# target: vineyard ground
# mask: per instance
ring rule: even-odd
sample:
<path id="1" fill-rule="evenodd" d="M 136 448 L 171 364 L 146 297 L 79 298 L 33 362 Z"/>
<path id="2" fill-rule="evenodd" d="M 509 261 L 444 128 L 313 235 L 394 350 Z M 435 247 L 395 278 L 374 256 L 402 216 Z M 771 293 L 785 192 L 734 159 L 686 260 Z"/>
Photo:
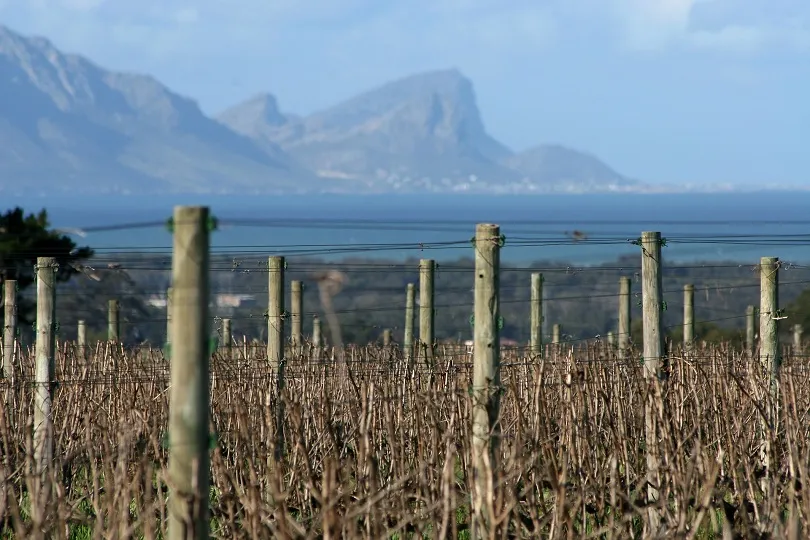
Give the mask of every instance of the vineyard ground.
<path id="1" fill-rule="evenodd" d="M 654 507 L 661 519 L 663 538 L 786 537 L 790 530 L 809 531 L 810 501 L 801 494 L 808 482 L 810 387 L 804 354 L 785 350 L 776 400 L 772 396 L 768 372 L 749 356 L 725 344 L 701 347 L 688 353 L 675 347 L 670 353 L 667 379 L 658 385 L 644 380 L 639 353 L 621 359 L 603 343 L 548 347 L 542 359 L 507 349 L 502 352 L 499 444 L 493 465 L 492 508 L 503 534 L 515 538 L 549 537 L 650 538 L 648 511 Z M 432 369 L 419 358 L 410 366 L 395 348 L 351 347 L 342 358 L 327 351 L 307 351 L 288 360 L 284 389 L 278 393 L 262 350 L 219 352 L 211 360 L 211 487 L 209 500 L 211 535 L 216 538 L 467 538 L 470 527 L 472 359 L 461 347 L 440 347 Z M 100 346 L 80 358 L 72 344 L 59 344 L 53 402 L 54 462 L 47 472 L 52 491 L 40 490 L 39 477 L 32 475 L 33 356 L 23 350 L 15 376 L 0 383 L 4 404 L 1 416 L 0 515 L 3 538 L 36 538 L 39 530 L 54 538 L 162 538 L 167 514 L 169 370 L 161 351 Z M 657 392 L 659 502 L 646 501 L 644 401 Z M 770 469 L 762 469 L 758 455 L 763 440 L 768 442 Z M 273 458 L 276 444 L 284 445 L 279 458 Z"/>

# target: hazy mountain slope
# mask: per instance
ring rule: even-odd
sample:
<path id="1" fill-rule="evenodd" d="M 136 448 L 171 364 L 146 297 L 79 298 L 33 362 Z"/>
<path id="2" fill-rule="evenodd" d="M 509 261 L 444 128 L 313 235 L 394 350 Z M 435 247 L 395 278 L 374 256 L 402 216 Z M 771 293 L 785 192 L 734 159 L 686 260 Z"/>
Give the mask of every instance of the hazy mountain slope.
<path id="1" fill-rule="evenodd" d="M 537 182 L 546 184 L 561 183 L 575 183 L 583 187 L 594 186 L 636 184 L 636 182 L 623 176 L 592 155 L 558 145 L 539 145 L 504 159 L 504 164 Z"/>
<path id="2" fill-rule="evenodd" d="M 385 84 L 320 112 L 301 118 L 282 113 L 274 96 L 267 94 L 256 96 L 221 113 L 217 119 L 237 132 L 251 137 L 263 144 L 276 144 L 324 177 L 358 179 L 371 186 L 421 187 L 430 185 L 446 188 L 484 184 L 491 189 L 504 189 L 509 186 L 534 184 L 546 189 L 552 187 L 625 185 L 627 180 L 592 156 L 559 146 L 543 146 L 516 154 L 488 134 L 482 121 L 472 83 L 456 70 L 442 70 L 418 74 Z"/>
<path id="3" fill-rule="evenodd" d="M 435 183 L 444 178 L 463 182 L 471 175 L 501 182 L 516 178 L 513 172 L 499 164 L 498 160 L 510 155 L 510 151 L 487 134 L 480 116 L 471 82 L 454 69 L 417 74 L 383 85 L 325 110 L 300 119 L 281 114 L 274 100 L 252 100 L 225 111 L 217 119 L 241 133 L 279 144 L 286 151 L 324 176 L 384 180 L 392 176 L 416 179 L 430 177 Z"/>
<path id="4" fill-rule="evenodd" d="M 149 76 L 106 71 L 81 56 L 61 53 L 46 39 L 23 37 L 0 25 L 0 177 L 0 185 L 6 187 L 32 184 L 45 189 L 58 188 L 96 190 L 112 188 L 139 190 L 206 191 L 224 188 L 263 189 L 298 185 L 302 179 L 314 179 L 276 146 L 265 144 L 261 146 L 206 117 L 192 100 L 175 94 Z"/>
<path id="5" fill-rule="evenodd" d="M 428 190 L 441 191 L 510 191 L 603 188 L 631 183 L 595 157 L 562 147 L 544 146 L 515 154 L 487 133 L 477 105 L 472 82 L 456 70 L 431 71 L 395 80 L 304 118 L 282 112 L 274 95 L 261 94 L 223 112 L 215 120 L 204 115 L 194 101 L 173 92 L 150 76 L 109 71 L 80 56 L 61 52 L 44 38 L 24 37 L 0 25 L 0 191 L 137 192 L 240 192 L 342 191 L 347 192 Z"/>

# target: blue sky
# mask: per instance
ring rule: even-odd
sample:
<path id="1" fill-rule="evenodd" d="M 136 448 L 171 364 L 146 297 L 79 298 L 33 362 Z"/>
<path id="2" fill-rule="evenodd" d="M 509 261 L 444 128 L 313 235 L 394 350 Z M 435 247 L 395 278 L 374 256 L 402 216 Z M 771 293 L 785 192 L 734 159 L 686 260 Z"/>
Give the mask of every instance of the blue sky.
<path id="1" fill-rule="evenodd" d="M 305 115 L 399 76 L 432 69 L 456 67 L 473 80 L 486 126 L 494 136 L 517 151 L 538 143 L 560 143 L 594 153 L 621 172 L 647 181 L 672 183 L 805 184 L 810 167 L 810 0 L 184 0 L 0 0 L 0 22 L 21 33 L 44 35 L 65 51 L 82 53 L 107 68 L 150 73 L 175 90 L 198 99 L 205 112 L 213 113 L 263 90 L 276 94 L 284 110 Z"/>

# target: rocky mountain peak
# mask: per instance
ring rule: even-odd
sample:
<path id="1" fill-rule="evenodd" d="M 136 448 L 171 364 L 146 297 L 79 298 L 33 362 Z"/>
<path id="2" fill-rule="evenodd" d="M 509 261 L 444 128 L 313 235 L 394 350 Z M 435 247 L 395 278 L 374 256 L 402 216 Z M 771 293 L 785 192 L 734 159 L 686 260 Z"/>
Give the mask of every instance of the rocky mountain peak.
<path id="1" fill-rule="evenodd" d="M 260 134 L 265 128 L 277 128 L 288 124 L 293 118 L 282 113 L 276 97 L 269 93 L 260 93 L 243 102 L 224 111 L 217 116 L 218 120 L 238 132 L 253 136 Z"/>

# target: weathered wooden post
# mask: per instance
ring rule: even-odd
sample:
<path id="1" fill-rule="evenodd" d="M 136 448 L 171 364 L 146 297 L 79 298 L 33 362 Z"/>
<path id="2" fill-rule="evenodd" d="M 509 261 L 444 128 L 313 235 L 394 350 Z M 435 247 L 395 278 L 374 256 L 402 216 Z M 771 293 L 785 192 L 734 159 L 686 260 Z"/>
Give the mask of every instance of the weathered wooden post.
<path id="1" fill-rule="evenodd" d="M 118 300 L 112 299 L 108 303 L 108 342 L 117 343 L 120 341 L 120 326 L 119 322 L 120 306 Z"/>
<path id="2" fill-rule="evenodd" d="M 420 301 L 419 304 L 419 330 L 420 350 L 424 351 L 424 357 L 426 362 L 432 366 L 435 339 L 434 326 L 434 274 L 435 262 L 430 259 L 420 259 L 419 272 L 420 277 L 419 288 Z"/>
<path id="3" fill-rule="evenodd" d="M 413 361 L 413 353 L 414 324 L 415 312 L 414 308 L 415 300 L 415 286 L 411 283 L 407 284 L 406 293 L 405 324 L 403 342 L 403 350 L 407 366 L 411 368 Z"/>
<path id="4" fill-rule="evenodd" d="M 476 539 L 495 537 L 495 518 L 490 511 L 490 503 L 495 497 L 493 490 L 494 472 L 500 464 L 496 458 L 500 435 L 499 414 L 500 395 L 499 282 L 500 246 L 502 241 L 499 226 L 490 224 L 480 224 L 476 227 L 475 246 L 474 332 L 472 401 L 473 405 L 473 424 L 472 459 L 473 469 L 471 538 Z"/>
<path id="5" fill-rule="evenodd" d="M 649 504 L 655 504 L 659 497 L 659 491 L 655 486 L 660 484 L 657 430 L 657 409 L 660 403 L 660 391 L 658 383 L 662 376 L 666 362 L 662 331 L 662 315 L 664 303 L 663 296 L 661 242 L 660 232 L 643 232 L 641 237 L 642 259 L 642 288 L 644 377 L 648 384 L 647 395 L 645 403 L 645 437 L 647 473 L 648 482 L 647 497 Z M 650 507 L 648 514 L 650 533 L 656 535 L 660 526 L 660 516 L 656 507 Z"/>
<path id="6" fill-rule="evenodd" d="M 628 353 L 631 334 L 631 278 L 626 276 L 620 277 L 619 309 L 618 326 L 617 330 L 618 334 L 618 355 L 619 359 L 625 359 Z"/>
<path id="7" fill-rule="evenodd" d="M 760 361 L 765 368 L 770 370 L 772 378 L 778 373 L 781 361 L 781 355 L 779 354 L 778 325 L 779 310 L 778 303 L 778 277 L 779 259 L 775 257 L 762 257 L 760 264 L 760 286 L 761 290 L 760 307 Z"/>
<path id="8" fill-rule="evenodd" d="M 542 335 L 543 313 L 542 295 L 543 289 L 543 275 L 540 273 L 531 273 L 531 280 L 530 331 L 530 351 L 532 355 L 542 355 Z"/>
<path id="9" fill-rule="evenodd" d="M 6 378 L 11 378 L 13 374 L 17 335 L 17 280 L 6 280 L 4 283 L 4 320 L 3 343 L 3 376 Z"/>
<path id="10" fill-rule="evenodd" d="M 172 311 L 172 287 L 168 287 L 166 297 L 166 321 L 167 325 L 166 334 L 166 344 L 170 343 L 171 339 L 172 329 L 171 331 Z"/>
<path id="11" fill-rule="evenodd" d="M 232 322 L 230 318 L 222 319 L 222 345 L 226 358 L 230 358 L 232 350 L 233 341 L 232 332 Z"/>
<path id="12" fill-rule="evenodd" d="M 275 426 L 275 436 L 273 458 L 276 462 L 280 461 L 283 454 L 284 437 L 283 428 L 284 404 L 282 398 L 282 392 L 285 384 L 284 315 L 284 280 L 285 260 L 283 256 L 271 256 L 268 262 L 269 275 L 268 288 L 268 347 L 267 352 L 269 361 L 275 375 L 276 391 Z"/>
<path id="13" fill-rule="evenodd" d="M 386 348 L 390 347 L 392 338 L 392 330 L 387 328 L 383 330 L 383 336 L 382 334 L 383 342 L 383 347 Z"/>
<path id="14" fill-rule="evenodd" d="M 173 244 L 172 277 L 173 288 L 172 319 L 178 323 L 171 326 L 171 338 L 169 434 L 169 483 L 171 491 L 169 502 L 168 540 L 204 539 L 209 537 L 209 522 L 208 518 L 210 474 L 209 469 L 209 414 L 210 405 L 209 366 L 210 344 L 209 299 L 210 215 L 207 207 L 175 207 L 172 222 L 174 239 Z"/>
<path id="15" fill-rule="evenodd" d="M 57 267 L 56 259 L 51 257 L 38 257 L 36 267 L 36 299 L 37 305 L 35 357 L 34 432 L 34 461 L 37 475 L 42 475 L 53 458 L 53 425 L 51 415 L 52 394 L 55 371 L 55 315 L 56 285 L 55 274 Z M 43 483 L 43 489 L 49 489 Z M 32 508 L 39 505 L 33 504 L 32 498 Z M 44 475 L 40 480 L 45 481 Z"/>
<path id="16" fill-rule="evenodd" d="M 694 285 L 690 284 L 686 284 L 684 287 L 684 302 L 683 325 L 683 342 L 685 350 L 692 350 L 694 343 Z"/>
<path id="17" fill-rule="evenodd" d="M 794 324 L 793 331 L 793 355 L 800 355 L 802 352 L 802 342 L 803 328 L 801 324 Z"/>
<path id="18" fill-rule="evenodd" d="M 302 324 L 303 306 L 303 293 L 304 287 L 302 281 L 291 281 L 290 292 L 290 310 L 291 332 L 291 343 L 293 352 L 296 356 L 300 354 L 302 350 L 303 338 Z"/>
<path id="19" fill-rule="evenodd" d="M 761 439 L 759 456 L 760 464 L 765 473 L 760 480 L 760 486 L 766 498 L 770 496 L 772 490 L 769 479 L 773 474 L 770 465 L 771 450 L 770 437 L 772 429 L 771 425 L 774 419 L 778 405 L 778 372 L 781 362 L 778 334 L 778 321 L 780 317 L 778 295 L 778 279 L 779 259 L 775 257 L 762 257 L 760 261 L 760 325 L 759 335 L 760 339 L 760 350 L 759 358 L 762 368 L 770 373 L 770 395 L 771 401 L 766 404 L 766 417 L 760 420 Z"/>
<path id="20" fill-rule="evenodd" d="M 284 353 L 284 329 L 283 320 L 284 298 L 284 271 L 285 261 L 283 256 L 271 256 L 268 262 L 269 277 L 268 282 L 268 301 L 267 330 L 268 334 L 267 351 L 268 360 L 277 377 L 281 377 L 282 373 Z"/>
<path id="21" fill-rule="evenodd" d="M 561 340 L 561 336 L 562 328 L 560 324 L 554 324 L 552 327 L 552 344 L 560 344 Z"/>
<path id="22" fill-rule="evenodd" d="M 87 345 L 86 326 L 86 322 L 83 320 L 77 320 L 77 342 L 78 352 L 79 356 L 83 361 L 87 359 Z"/>
<path id="23" fill-rule="evenodd" d="M 755 342 L 756 338 L 756 307 L 750 304 L 746 309 L 746 349 L 749 355 L 753 358 L 756 344 Z"/>
<path id="24" fill-rule="evenodd" d="M 320 348 L 322 344 L 322 335 L 321 322 L 320 318 L 316 315 L 313 316 L 312 339 L 312 344 L 315 349 Z"/>

